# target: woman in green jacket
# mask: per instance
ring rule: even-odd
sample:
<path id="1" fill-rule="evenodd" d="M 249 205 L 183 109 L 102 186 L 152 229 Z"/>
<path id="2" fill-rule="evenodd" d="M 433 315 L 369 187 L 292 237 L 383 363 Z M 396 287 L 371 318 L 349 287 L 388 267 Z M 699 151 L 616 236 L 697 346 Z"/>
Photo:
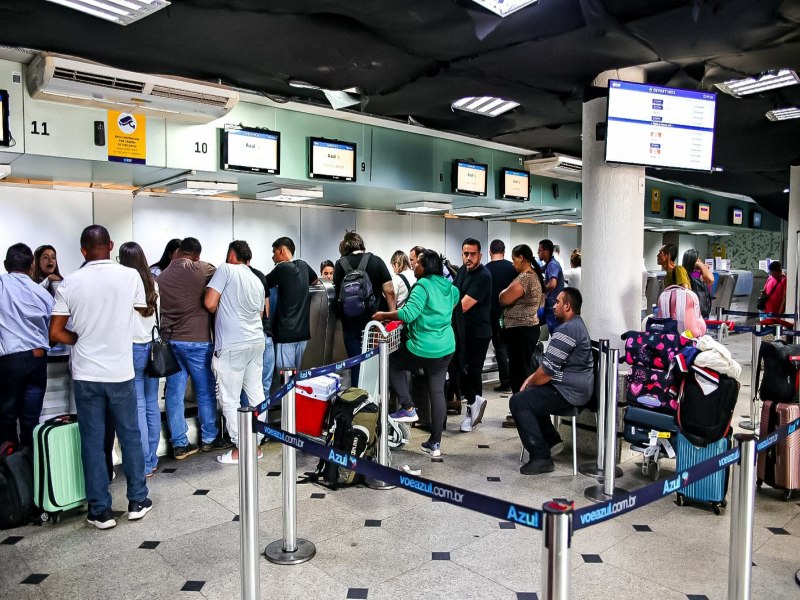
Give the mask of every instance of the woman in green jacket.
<path id="1" fill-rule="evenodd" d="M 442 274 L 442 257 L 433 250 L 424 250 L 417 258 L 417 264 L 414 270 L 417 281 L 403 307 L 397 311 L 375 313 L 373 320 L 402 320 L 407 330 L 406 344 L 390 355 L 390 383 L 397 395 L 401 408 L 390 416 L 397 421 L 414 422 L 419 420 L 409 392 L 410 371 L 422 368 L 427 379 L 431 408 L 431 437 L 421 445 L 422 450 L 436 457 L 441 455 L 440 445 L 443 426 L 446 417 L 445 384 L 447 369 L 456 345 L 451 321 L 453 309 L 459 300 L 458 290 Z"/>

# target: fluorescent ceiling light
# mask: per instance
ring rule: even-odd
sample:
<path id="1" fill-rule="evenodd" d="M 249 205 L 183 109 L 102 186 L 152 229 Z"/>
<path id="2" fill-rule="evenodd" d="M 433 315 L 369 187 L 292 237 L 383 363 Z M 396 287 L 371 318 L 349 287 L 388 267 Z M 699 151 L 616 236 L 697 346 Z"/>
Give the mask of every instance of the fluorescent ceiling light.
<path id="1" fill-rule="evenodd" d="M 127 25 L 143 18 L 171 4 L 169 0 L 48 0 L 49 2 L 58 4 L 103 19 L 122 25 Z"/>
<path id="2" fill-rule="evenodd" d="M 540 220 L 537 222 L 544 224 L 566 223 L 570 220 L 567 219 L 561 218 L 555 218 L 551 219 Z"/>
<path id="3" fill-rule="evenodd" d="M 651 228 L 650 231 L 653 232 L 673 232 L 680 231 L 679 229 L 673 228 Z"/>
<path id="4" fill-rule="evenodd" d="M 296 202 L 314 199 L 318 199 L 323 197 L 323 190 L 320 188 L 277 188 L 275 189 L 263 191 L 256 194 L 256 199 L 286 202 Z"/>
<path id="5" fill-rule="evenodd" d="M 415 201 L 396 205 L 396 211 L 425 213 L 444 212 L 449 210 L 452 208 L 452 204 L 443 202 L 421 201 Z"/>
<path id="6" fill-rule="evenodd" d="M 726 81 L 720 84 L 716 84 L 717 88 L 724 92 L 734 96 L 741 96 L 758 93 L 778 88 L 794 85 L 800 83 L 800 79 L 794 71 L 787 69 L 766 71 L 760 75 L 743 79 Z"/>
<path id="7" fill-rule="evenodd" d="M 238 183 L 182 179 L 168 184 L 164 186 L 168 193 L 176 194 L 200 196 L 215 196 L 221 194 L 238 191 Z"/>
<path id="8" fill-rule="evenodd" d="M 766 116 L 770 121 L 780 121 L 800 118 L 800 108 L 796 107 L 786 108 L 767 111 Z"/>
<path id="9" fill-rule="evenodd" d="M 785 188 L 783 191 L 783 193 L 788 193 L 786 194 L 790 193 L 790 188 Z"/>
<path id="10" fill-rule="evenodd" d="M 472 0 L 477 4 L 496 14 L 501 17 L 507 16 L 529 5 L 535 4 L 539 0 Z"/>
<path id="11" fill-rule="evenodd" d="M 511 110 L 520 105 L 517 102 L 493 97 L 486 96 L 484 97 L 464 97 L 452 103 L 451 108 L 484 116 L 494 117 Z"/>
<path id="12" fill-rule="evenodd" d="M 502 209 L 496 207 L 482 206 L 469 206 L 465 207 L 454 208 L 450 210 L 450 214 L 461 217 L 480 217 L 487 216 L 501 212 L 502 212 Z"/>

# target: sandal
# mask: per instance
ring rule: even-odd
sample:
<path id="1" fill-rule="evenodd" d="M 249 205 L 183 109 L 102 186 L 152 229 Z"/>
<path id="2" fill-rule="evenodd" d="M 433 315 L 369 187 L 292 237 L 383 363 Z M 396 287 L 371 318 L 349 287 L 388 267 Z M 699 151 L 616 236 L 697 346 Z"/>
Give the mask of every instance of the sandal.
<path id="1" fill-rule="evenodd" d="M 233 448 L 223 454 L 216 457 L 216 461 L 221 464 L 238 465 L 238 458 L 233 458 Z M 257 457 L 260 461 L 263 457 L 263 453 L 259 450 Z"/>

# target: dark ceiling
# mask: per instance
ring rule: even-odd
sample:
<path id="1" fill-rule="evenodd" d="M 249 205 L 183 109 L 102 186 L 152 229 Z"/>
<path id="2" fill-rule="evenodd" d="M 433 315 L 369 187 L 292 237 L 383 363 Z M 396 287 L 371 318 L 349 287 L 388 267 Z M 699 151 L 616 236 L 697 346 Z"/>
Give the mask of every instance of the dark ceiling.
<path id="1" fill-rule="evenodd" d="M 300 80 L 330 89 L 361 88 L 363 102 L 353 110 L 404 121 L 410 118 L 429 128 L 463 133 L 510 145 L 580 156 L 582 101 L 591 82 L 602 71 L 644 65 L 649 83 L 692 89 L 714 90 L 713 83 L 777 68 L 800 69 L 800 0 L 543 0 L 502 20 L 467 0 L 175 0 L 171 6 L 125 28 L 43 0 L 0 1 L 0 44 L 68 54 L 122 68 L 224 83 L 277 97 L 327 105 L 321 92 L 290 87 L 288 80 Z M 741 99 L 719 94 L 714 162 L 725 170 L 718 174 L 649 170 L 655 176 L 711 189 L 748 195 L 776 214 L 787 217 L 789 165 L 800 164 L 800 120 L 772 123 L 764 116 L 769 109 L 800 105 L 800 85 Z M 520 107 L 494 119 L 451 111 L 450 104 L 461 96 L 490 95 L 516 100 Z"/>

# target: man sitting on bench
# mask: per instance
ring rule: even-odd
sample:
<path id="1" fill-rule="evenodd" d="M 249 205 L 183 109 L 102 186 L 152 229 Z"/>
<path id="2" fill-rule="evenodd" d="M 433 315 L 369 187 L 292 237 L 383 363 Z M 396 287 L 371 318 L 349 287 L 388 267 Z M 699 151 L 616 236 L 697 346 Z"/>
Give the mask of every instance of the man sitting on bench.
<path id="1" fill-rule="evenodd" d="M 554 468 L 551 450 L 563 443 L 551 421 L 550 415 L 571 406 L 583 406 L 589 402 L 594 388 L 593 363 L 589 333 L 580 315 L 582 303 L 581 293 L 576 288 L 566 287 L 558 296 L 554 308 L 555 316 L 560 324 L 551 335 L 549 344 L 540 366 L 523 384 L 520 391 L 510 398 L 510 407 L 523 445 L 529 454 L 530 460 L 519 469 L 522 474 L 531 475 L 552 472 Z"/>

